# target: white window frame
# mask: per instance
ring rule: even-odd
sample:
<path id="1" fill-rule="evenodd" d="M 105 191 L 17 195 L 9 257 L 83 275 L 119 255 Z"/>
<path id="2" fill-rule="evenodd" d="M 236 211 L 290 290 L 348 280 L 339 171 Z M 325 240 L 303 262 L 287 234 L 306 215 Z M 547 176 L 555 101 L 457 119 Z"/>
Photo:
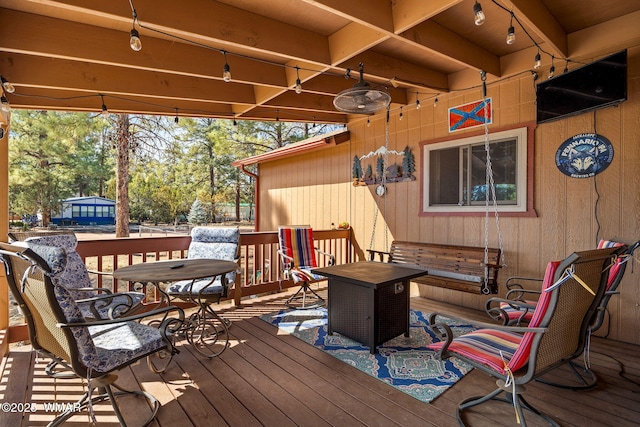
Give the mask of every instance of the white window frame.
<path id="1" fill-rule="evenodd" d="M 517 197 L 516 204 L 497 204 L 497 212 L 527 213 L 529 208 L 528 204 L 529 198 L 528 192 L 531 191 L 528 181 L 528 175 L 529 127 L 522 127 L 488 134 L 490 143 L 515 138 L 517 146 L 517 166 L 516 177 Z M 428 144 L 424 144 L 422 155 L 423 162 L 422 175 L 423 182 L 422 213 L 427 214 L 462 213 L 478 213 L 487 211 L 485 204 L 464 206 L 454 205 L 444 205 L 430 206 L 430 185 L 429 160 L 431 151 L 455 147 L 474 145 L 485 141 L 485 134 Z M 493 201 L 489 199 L 489 211 L 494 212 Z"/>

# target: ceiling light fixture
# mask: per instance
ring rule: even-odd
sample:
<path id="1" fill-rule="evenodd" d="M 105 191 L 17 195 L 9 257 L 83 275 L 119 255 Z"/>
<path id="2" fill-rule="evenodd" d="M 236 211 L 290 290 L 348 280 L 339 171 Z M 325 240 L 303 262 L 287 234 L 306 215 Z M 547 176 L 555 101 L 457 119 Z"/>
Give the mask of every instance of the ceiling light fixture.
<path id="1" fill-rule="evenodd" d="M 474 12 L 474 19 L 475 25 L 479 26 L 483 24 L 485 21 L 485 16 L 482 9 L 482 6 L 476 1 L 473 8 Z"/>
<path id="2" fill-rule="evenodd" d="M 0 78 L 2 85 L 3 90 L 8 93 L 13 93 L 15 92 L 15 88 L 4 76 L 0 76 Z"/>
<path id="3" fill-rule="evenodd" d="M 221 51 L 224 57 L 225 61 L 225 63 L 223 67 L 223 79 L 226 83 L 231 81 L 231 76 L 230 69 L 229 65 L 227 61 L 227 51 L 223 50 Z"/>
<path id="4" fill-rule="evenodd" d="M 299 68 L 300 67 L 296 66 L 296 72 L 297 80 L 296 78 L 295 90 L 296 94 L 300 94 L 302 91 L 301 81 L 299 75 Z"/>
<path id="5" fill-rule="evenodd" d="M 513 16 L 514 18 L 513 12 L 510 12 L 511 16 L 510 22 L 510 26 L 509 26 L 506 38 L 506 42 L 508 45 L 512 45 L 515 41 L 515 30 L 513 24 Z"/>

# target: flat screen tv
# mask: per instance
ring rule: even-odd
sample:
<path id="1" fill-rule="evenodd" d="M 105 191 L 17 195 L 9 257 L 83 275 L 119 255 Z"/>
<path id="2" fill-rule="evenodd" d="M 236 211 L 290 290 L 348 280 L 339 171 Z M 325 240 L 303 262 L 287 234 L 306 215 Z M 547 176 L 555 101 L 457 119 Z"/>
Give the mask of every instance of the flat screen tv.
<path id="1" fill-rule="evenodd" d="M 589 64 L 552 78 L 538 84 L 536 89 L 537 103 L 537 123 L 544 123 L 621 103 L 627 99 L 627 51 L 624 50 Z"/>

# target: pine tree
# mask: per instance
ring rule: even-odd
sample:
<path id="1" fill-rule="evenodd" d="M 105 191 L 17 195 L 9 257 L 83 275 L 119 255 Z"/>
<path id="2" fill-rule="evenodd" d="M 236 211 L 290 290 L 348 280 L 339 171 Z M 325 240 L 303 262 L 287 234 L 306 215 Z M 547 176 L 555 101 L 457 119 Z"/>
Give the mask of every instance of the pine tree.
<path id="1" fill-rule="evenodd" d="M 202 224 L 206 222 L 206 214 L 202 206 L 202 205 L 197 198 L 193 203 L 190 209 L 188 216 L 188 222 L 191 224 L 198 225 Z"/>

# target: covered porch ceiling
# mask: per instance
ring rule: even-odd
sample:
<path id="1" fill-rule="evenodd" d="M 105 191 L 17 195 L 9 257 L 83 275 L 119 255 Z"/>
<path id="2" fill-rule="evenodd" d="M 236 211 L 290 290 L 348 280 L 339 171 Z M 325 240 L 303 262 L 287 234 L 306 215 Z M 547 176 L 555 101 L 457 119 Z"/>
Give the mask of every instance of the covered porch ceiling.
<path id="1" fill-rule="evenodd" d="M 474 0 L 183 0 L 0 0 L 0 74 L 15 86 L 15 92 L 4 94 L 13 109 L 37 109 L 100 112 L 103 104 L 112 112 L 225 118 L 232 119 L 345 123 L 354 118 L 335 109 L 332 101 L 336 94 L 356 84 L 360 62 L 364 65 L 365 79 L 375 87 L 388 89 L 394 106 L 415 105 L 417 99 L 424 103 L 446 93 L 475 87 L 480 84 L 479 71 L 484 69 L 490 82 L 533 71 L 536 54 L 540 52 L 543 73 L 554 62 L 557 73 L 580 66 L 594 57 L 640 43 L 640 0 L 480 0 L 487 21 L 481 26 L 474 25 Z M 139 33 L 143 49 L 136 52 L 129 47 L 129 35 L 133 26 Z M 504 41 L 510 24 L 515 28 L 515 42 L 509 45 Z M 232 75 L 229 83 L 222 80 L 225 60 Z M 296 79 L 301 81 L 302 93 L 295 93 Z M 134 26 L 132 4 L 138 16 Z"/>

